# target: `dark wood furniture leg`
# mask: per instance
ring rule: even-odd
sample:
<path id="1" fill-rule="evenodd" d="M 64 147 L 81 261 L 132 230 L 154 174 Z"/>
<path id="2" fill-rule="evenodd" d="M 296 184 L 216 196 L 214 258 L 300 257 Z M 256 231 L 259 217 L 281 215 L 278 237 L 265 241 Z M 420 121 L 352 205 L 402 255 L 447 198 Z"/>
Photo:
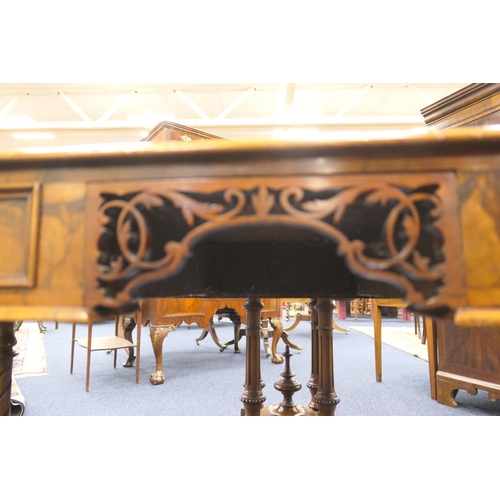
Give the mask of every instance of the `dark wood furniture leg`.
<path id="1" fill-rule="evenodd" d="M 380 308 L 374 300 L 372 307 L 373 311 L 374 333 L 375 366 L 376 378 L 376 382 L 381 382 L 382 378 L 382 352 L 381 339 L 382 317 L 382 313 Z"/>
<path id="2" fill-rule="evenodd" d="M 17 342 L 14 331 L 14 322 L 0 322 L 0 416 L 11 416 L 11 395 L 12 379 L 13 359 L 17 354 L 13 348 Z"/>
<path id="3" fill-rule="evenodd" d="M 217 315 L 219 319 L 227 316 L 233 324 L 234 332 L 233 339 L 223 344 L 220 342 L 216 333 L 212 317 L 210 321 L 210 332 L 214 341 L 220 348 L 220 352 L 222 352 L 230 345 L 234 345 L 234 353 L 240 353 L 239 345 L 239 341 L 242 335 L 241 328 L 241 317 L 235 309 L 231 308 L 217 310 L 215 314 Z M 205 338 L 208 332 L 206 328 L 198 340 L 197 338 L 197 343 L 201 340 Z"/>
<path id="4" fill-rule="evenodd" d="M 241 412 L 242 416 L 259 416 L 264 402 L 266 399 L 262 391 L 262 385 L 260 363 L 260 345 L 261 323 L 261 312 L 264 306 L 260 299 L 255 297 L 250 297 L 243 307 L 247 313 L 246 336 L 246 370 L 244 386 L 244 391 L 240 399 L 243 403 L 244 407 Z"/>
<path id="5" fill-rule="evenodd" d="M 45 333 L 46 329 L 47 329 L 43 323 L 42 321 L 37 321 L 40 333 Z M 17 332 L 23 323 L 22 319 L 21 321 L 17 321 L 16 320 L 14 328 Z M 58 328 L 58 324 L 56 321 L 56 329 Z"/>
<path id="6" fill-rule="evenodd" d="M 289 347 L 296 350 L 300 353 L 302 347 L 290 341 L 288 333 L 297 327 L 301 320 L 301 316 L 300 313 L 297 313 L 294 323 L 289 327 L 285 329 L 282 323 L 280 318 L 271 318 L 270 323 L 273 330 L 272 346 L 271 351 L 272 357 L 271 361 L 275 364 L 281 364 L 284 360 L 283 356 L 277 355 L 277 346 L 280 339 Z"/>
<path id="7" fill-rule="evenodd" d="M 333 328 L 339 331 L 346 333 L 346 334 L 349 333 L 349 330 L 341 327 L 338 325 L 336 323 L 332 317 L 332 322 Z"/>
<path id="8" fill-rule="evenodd" d="M 333 311 L 333 303 L 332 299 L 318 298 L 316 308 L 318 315 L 318 346 L 319 354 L 318 377 L 318 389 L 315 395 L 315 400 L 318 407 L 319 416 L 334 416 L 337 405 L 340 401 L 335 391 L 334 385 L 333 364 L 333 323 L 332 319 Z"/>
<path id="9" fill-rule="evenodd" d="M 319 361 L 318 338 L 318 332 L 317 328 L 318 324 L 318 315 L 315 307 L 317 303 L 317 299 L 312 299 L 308 304 L 311 328 L 311 374 L 309 380 L 306 385 L 309 389 L 311 394 L 311 399 L 308 405 L 311 409 L 317 412 L 318 411 L 318 407 L 314 397 L 318 388 L 318 365 Z"/>
<path id="10" fill-rule="evenodd" d="M 136 322 L 135 317 L 125 317 L 122 323 L 123 335 L 126 340 L 133 342 L 133 337 L 132 333 L 135 327 L 140 328 L 140 322 Z M 133 367 L 135 358 L 134 347 L 127 349 L 128 358 L 123 364 L 124 367 Z M 115 329 L 118 329 L 118 324 L 115 324 Z M 115 321 L 119 321 L 119 317 L 117 317 Z"/>
<path id="11" fill-rule="evenodd" d="M 142 323 L 142 311 L 140 308 L 136 314 L 136 318 L 125 318 L 123 324 L 123 334 L 125 339 L 133 343 L 133 331 L 136 325 L 137 327 L 137 351 L 140 352 L 141 333 Z M 139 379 L 140 359 L 140 355 L 136 356 L 134 346 L 126 349 L 128 356 L 127 360 L 121 365 L 124 367 L 133 367 L 136 362 L 136 382 L 137 384 Z M 115 319 L 115 335 L 118 335 L 118 330 L 120 317 L 118 315 Z M 116 360 L 117 352 L 115 349 L 115 368 L 116 366 Z"/>
<path id="12" fill-rule="evenodd" d="M 209 324 L 203 330 L 201 336 L 196 339 L 196 343 L 199 344 L 199 342 L 206 338 L 206 337 L 209 332 L 212 338 L 212 339 L 216 345 L 220 348 L 221 352 L 224 351 L 227 346 L 220 341 L 217 335 L 214 324 L 213 318 L 212 316 L 209 320 Z"/>
<path id="13" fill-rule="evenodd" d="M 437 400 L 436 374 L 438 370 L 437 357 L 436 332 L 435 333 L 436 325 L 432 318 L 424 317 L 423 331 L 425 332 L 428 350 L 429 375 L 430 383 L 430 393 L 432 399 Z"/>
<path id="14" fill-rule="evenodd" d="M 149 378 L 150 383 L 154 385 L 164 384 L 165 378 L 162 372 L 162 357 L 163 343 L 168 334 L 176 327 L 173 325 L 166 325 L 160 326 L 150 325 L 150 336 L 155 357 L 156 363 L 156 370 Z"/>

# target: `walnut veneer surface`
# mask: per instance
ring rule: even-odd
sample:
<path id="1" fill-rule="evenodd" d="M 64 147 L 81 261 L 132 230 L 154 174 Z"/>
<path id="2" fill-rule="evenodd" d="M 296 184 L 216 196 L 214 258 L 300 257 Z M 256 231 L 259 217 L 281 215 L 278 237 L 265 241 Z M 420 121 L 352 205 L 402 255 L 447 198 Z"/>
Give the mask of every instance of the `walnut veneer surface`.
<path id="1" fill-rule="evenodd" d="M 434 367 L 431 363 L 431 383 L 436 385 L 431 390 L 438 402 L 453 407 L 457 406 L 455 398 L 458 390 L 465 390 L 472 395 L 476 394 L 478 389 L 487 391 L 490 399 L 495 401 L 500 399 L 500 327 L 460 327 L 437 320 L 432 327 L 432 332 L 435 337 L 433 356 L 435 360 Z M 467 86 L 455 93 L 423 109 L 422 113 L 428 125 L 436 129 L 444 129 L 462 127 L 474 127 L 500 124 L 500 83 L 476 83 Z M 488 208 L 486 218 L 480 211 L 467 217 L 467 224 L 463 230 L 471 229 L 474 224 L 483 228 L 477 237 L 486 238 L 490 246 L 490 252 L 476 254 L 476 264 L 470 268 L 469 284 L 480 283 L 486 287 L 485 276 L 491 272 L 495 273 L 495 259 L 491 260 L 491 253 L 499 251 L 497 227 L 500 222 L 496 208 L 492 213 Z M 480 197 L 479 203 L 486 207 L 498 204 L 491 189 L 481 195 L 477 192 L 472 195 Z M 476 242 L 470 241 L 466 249 L 467 253 L 477 252 L 478 248 Z M 488 176 L 479 175 L 474 182 L 489 183 Z M 467 190 L 474 187 L 465 184 L 462 189 Z M 494 276 L 490 275 L 491 280 L 495 280 Z M 472 278 L 473 272 L 477 275 Z"/>
<path id="2" fill-rule="evenodd" d="M 286 297 L 314 297 L 321 364 L 317 369 L 320 415 L 330 414 L 337 401 L 333 388 L 333 360 L 331 352 L 332 299 L 363 296 L 403 298 L 413 310 L 463 326 L 500 325 L 500 209 L 497 200 L 500 189 L 500 132 L 479 128 L 431 132 L 424 136 L 387 140 L 317 143 L 205 141 L 133 144 L 117 150 L 115 146 L 0 153 L 0 224 L 4 241 L 0 248 L 0 414 L 7 414 L 10 407 L 10 386 L 14 339 L 13 321 L 27 319 L 86 322 L 134 310 L 140 300 L 161 297 L 244 298 L 247 317 L 247 376 L 243 398 L 246 415 L 259 414 L 262 400 L 259 360 L 261 298 Z"/>

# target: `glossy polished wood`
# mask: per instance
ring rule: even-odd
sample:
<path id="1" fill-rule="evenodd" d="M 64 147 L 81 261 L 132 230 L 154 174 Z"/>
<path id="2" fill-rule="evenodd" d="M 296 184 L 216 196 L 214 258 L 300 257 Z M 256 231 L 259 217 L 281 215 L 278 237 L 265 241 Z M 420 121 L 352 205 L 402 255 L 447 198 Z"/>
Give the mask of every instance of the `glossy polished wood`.
<path id="1" fill-rule="evenodd" d="M 432 104 L 421 110 L 421 112 L 427 125 L 436 129 L 446 129 L 465 126 L 483 126 L 496 125 L 500 123 L 500 83 L 475 83 L 469 85 L 458 91 Z"/>
<path id="2" fill-rule="evenodd" d="M 458 129 L 399 139 L 321 143 L 201 141 L 130 145 L 118 150 L 113 146 L 2 153 L 0 157 L 0 184 L 5 190 L 39 186 L 39 211 L 21 211 L 28 227 L 39 227 L 35 242 L 33 231 L 16 236 L 6 247 L 33 257 L 29 265 L 14 267 L 0 260 L 0 355 L 1 365 L 0 394 L 4 403 L 11 384 L 13 321 L 32 319 L 83 323 L 134 311 L 141 300 L 165 297 L 237 298 L 247 300 L 254 330 L 263 299 L 277 297 L 317 298 L 319 356 L 315 399 L 320 414 L 332 415 L 338 402 L 333 379 L 331 301 L 351 297 L 402 298 L 415 312 L 461 325 L 500 325 L 500 254 L 490 249 L 500 235 L 495 201 L 500 191 L 500 132 L 480 129 Z M 247 380 L 243 397 L 245 414 L 258 414 L 263 403 L 259 378 L 260 340 L 253 329 L 247 341 Z M 29 277 L 30 265 L 35 269 L 33 282 L 27 286 L 13 285 L 9 272 L 20 269 Z M 20 217 L 0 220 L 4 239 L 14 233 Z M 12 211 L 17 202 L 5 197 L 0 201 Z M 11 405 L 2 404 L 0 414 L 7 414 Z"/>
<path id="3" fill-rule="evenodd" d="M 429 343 L 429 353 L 435 360 L 430 359 L 431 379 L 431 395 L 440 403 L 453 407 L 457 406 L 455 398 L 459 389 L 475 395 L 479 389 L 487 391 L 490 399 L 496 401 L 500 396 L 500 341 L 500 328 L 494 326 L 480 327 L 484 320 L 479 312 L 477 323 L 470 314 L 464 325 L 458 314 L 456 318 L 457 326 L 437 321 L 428 329 L 433 335 L 427 337 Z M 481 294 L 481 288 L 487 288 L 496 278 L 496 261 L 500 248 L 497 229 L 500 225 L 500 209 L 496 195 L 490 190 L 483 191 L 482 185 L 492 182 L 494 187 L 498 181 L 498 175 L 483 171 L 480 167 L 478 172 L 461 176 L 460 189 L 467 193 L 467 204 L 462 207 L 462 228 L 464 239 L 469 243 L 464 247 L 468 284 L 479 291 L 470 292 Z M 434 129 L 445 129 L 461 127 L 480 127 L 500 124 L 500 83 L 474 83 L 423 109 L 422 113 L 427 124 Z M 482 238 L 487 245 L 477 243 L 475 238 Z M 491 324 L 497 324 L 493 316 L 498 313 L 492 311 Z M 466 329 L 465 324 L 475 325 Z"/>

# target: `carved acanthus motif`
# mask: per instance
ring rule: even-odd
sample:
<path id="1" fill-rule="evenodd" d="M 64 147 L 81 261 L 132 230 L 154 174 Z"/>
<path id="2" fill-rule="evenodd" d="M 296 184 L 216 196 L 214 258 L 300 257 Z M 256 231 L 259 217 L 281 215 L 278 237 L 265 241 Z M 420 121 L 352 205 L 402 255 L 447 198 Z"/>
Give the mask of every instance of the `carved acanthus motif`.
<path id="1" fill-rule="evenodd" d="M 388 282 L 404 290 L 408 301 L 419 305 L 438 295 L 438 288 L 443 285 L 442 252 L 442 235 L 435 225 L 442 213 L 442 202 L 436 194 L 438 184 L 411 188 L 374 180 L 338 188 L 313 191 L 294 186 L 277 189 L 262 184 L 252 190 L 233 187 L 210 193 L 182 192 L 157 186 L 120 196 L 107 193 L 101 194 L 103 201 L 99 213 L 99 224 L 103 231 L 99 244 L 100 253 L 98 279 L 110 307 L 130 299 L 131 290 L 141 284 L 167 277 L 180 268 L 195 244 L 214 231 L 261 224 L 298 226 L 318 233 L 337 243 L 338 254 L 344 257 L 347 266 L 356 274 L 364 278 Z M 377 225 L 362 233 L 352 221 L 363 221 L 363 216 Z M 415 282 L 425 282 L 424 292 L 416 290 Z"/>

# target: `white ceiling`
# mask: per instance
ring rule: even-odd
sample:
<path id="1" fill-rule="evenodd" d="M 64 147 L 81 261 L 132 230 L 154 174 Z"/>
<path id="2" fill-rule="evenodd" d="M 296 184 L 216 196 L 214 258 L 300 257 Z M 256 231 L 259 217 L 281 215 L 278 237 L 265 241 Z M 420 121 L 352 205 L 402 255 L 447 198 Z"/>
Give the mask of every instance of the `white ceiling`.
<path id="1" fill-rule="evenodd" d="M 430 83 L 406 84 L 356 83 L 284 84 L 246 83 L 231 84 L 155 83 L 94 83 L 6 83 L 0 85 L 0 150 L 44 146 L 57 146 L 99 143 L 138 141 L 159 122 L 165 120 L 196 128 L 229 139 L 272 138 L 330 139 L 354 132 L 374 134 L 421 131 L 426 128 L 420 109 L 465 87 L 467 83 L 434 84 Z M 51 133 L 54 137 L 50 139 L 16 139 L 14 133 Z"/>

